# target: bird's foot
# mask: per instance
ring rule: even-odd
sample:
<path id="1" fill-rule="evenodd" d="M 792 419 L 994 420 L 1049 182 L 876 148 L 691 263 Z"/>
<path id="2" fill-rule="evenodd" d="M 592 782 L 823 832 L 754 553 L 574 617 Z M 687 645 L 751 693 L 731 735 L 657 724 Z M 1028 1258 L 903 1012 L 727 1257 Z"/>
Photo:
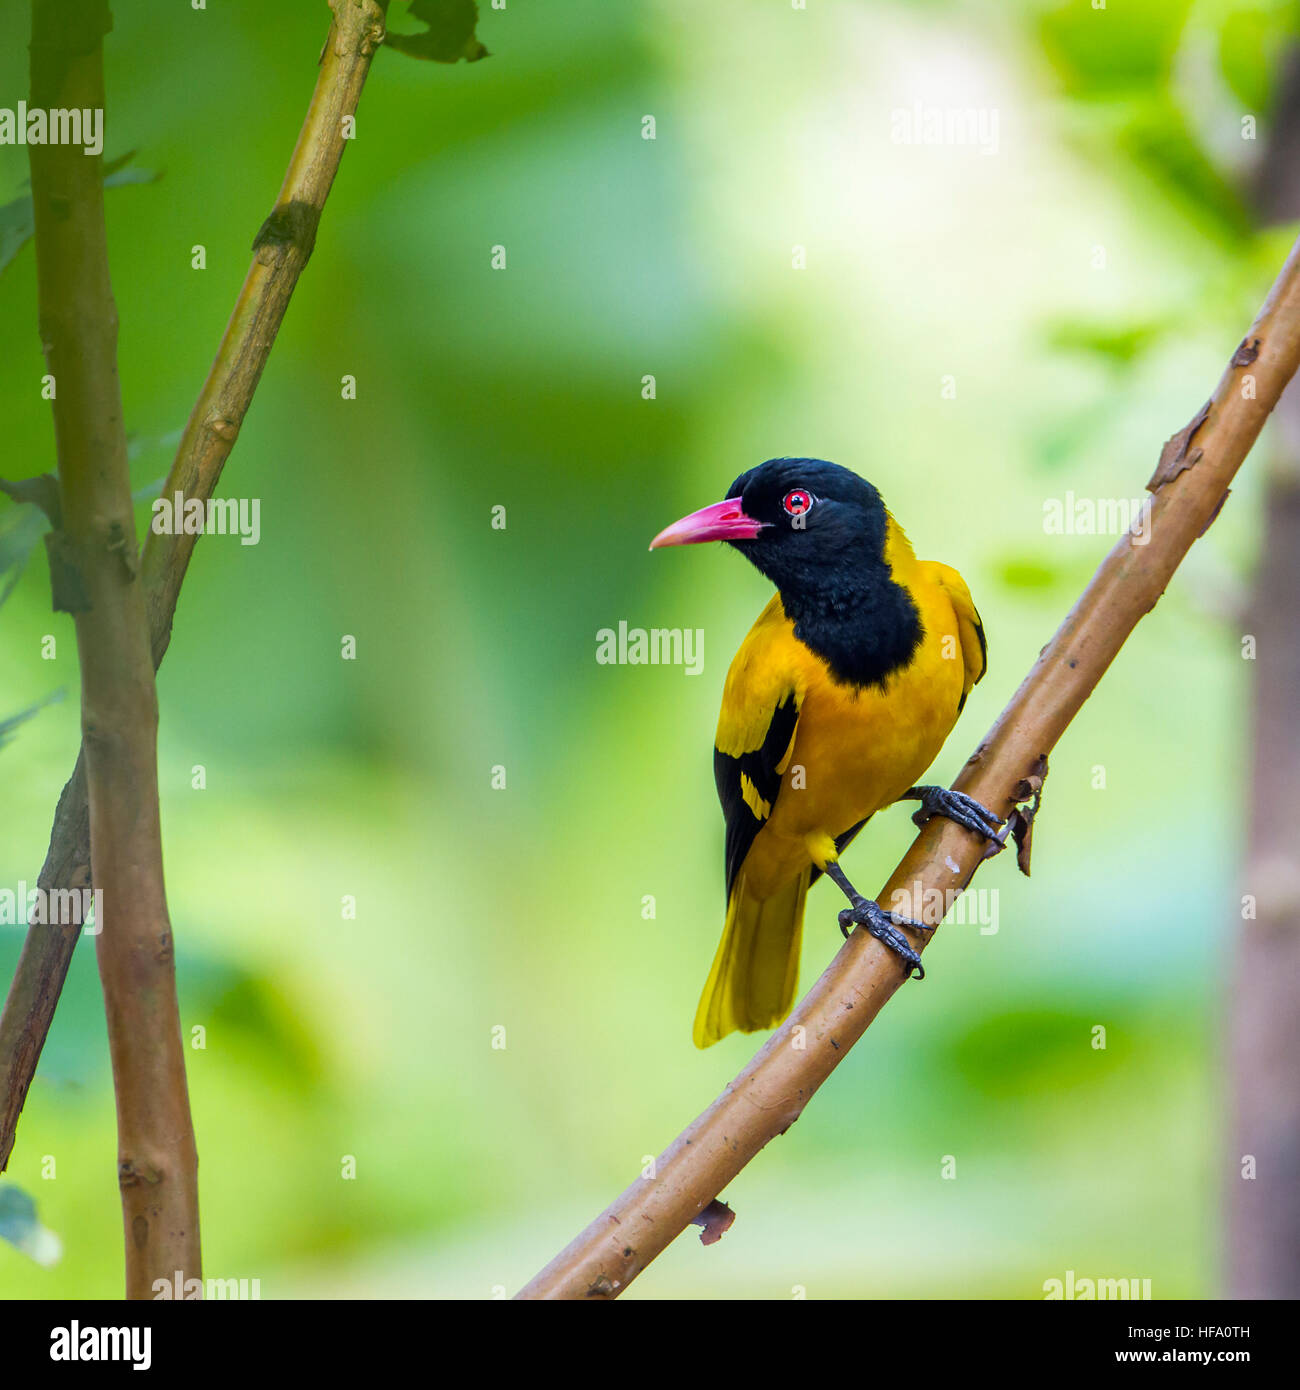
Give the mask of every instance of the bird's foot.
<path id="1" fill-rule="evenodd" d="M 905 963 L 908 978 L 923 979 L 925 974 L 919 954 L 898 928 L 905 927 L 927 933 L 934 929 L 925 924 L 886 910 L 872 900 L 859 898 L 854 905 L 839 912 L 838 919 L 842 934 L 847 938 L 855 926 L 860 925 L 870 934 L 894 951 Z"/>
<path id="2" fill-rule="evenodd" d="M 951 820 L 991 842 L 985 856 L 995 854 L 1004 847 L 1009 825 L 1005 825 L 990 811 L 975 799 L 961 792 L 939 786 L 919 785 L 909 789 L 900 799 L 915 799 L 921 801 L 921 807 L 913 815 L 912 819 L 917 826 L 924 826 L 932 816 L 939 815 Z"/>

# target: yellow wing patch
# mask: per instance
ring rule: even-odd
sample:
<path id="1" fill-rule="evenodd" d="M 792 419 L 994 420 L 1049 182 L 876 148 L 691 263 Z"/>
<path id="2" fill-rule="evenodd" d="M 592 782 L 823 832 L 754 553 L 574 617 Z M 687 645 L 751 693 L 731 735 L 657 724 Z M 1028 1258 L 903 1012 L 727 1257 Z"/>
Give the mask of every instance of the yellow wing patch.
<path id="1" fill-rule="evenodd" d="M 771 803 L 762 798 L 750 777 L 742 772 L 740 782 L 742 798 L 755 817 L 760 820 L 766 820 L 771 814 Z"/>
<path id="2" fill-rule="evenodd" d="M 784 612 L 779 595 L 775 595 L 755 622 L 733 660 L 725 682 L 715 741 L 717 751 L 737 759 L 764 746 L 775 710 L 793 693 L 796 708 L 802 704 L 806 683 L 806 672 L 811 656 L 793 635 L 793 627 Z M 779 771 L 783 771 L 793 746 L 793 735 L 787 748 L 782 752 Z"/>

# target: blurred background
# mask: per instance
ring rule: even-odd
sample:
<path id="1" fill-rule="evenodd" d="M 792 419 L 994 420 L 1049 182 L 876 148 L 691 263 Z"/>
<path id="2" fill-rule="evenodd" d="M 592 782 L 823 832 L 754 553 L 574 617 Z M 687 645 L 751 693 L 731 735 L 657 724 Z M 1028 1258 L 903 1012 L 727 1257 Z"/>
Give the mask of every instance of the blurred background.
<path id="1" fill-rule="evenodd" d="M 196 550 L 159 680 L 164 841 L 184 1022 L 199 1150 L 206 1275 L 261 1280 L 262 1297 L 510 1295 L 611 1200 L 736 1073 L 762 1040 L 738 1036 L 696 1053 L 689 1028 L 722 922 L 722 823 L 713 788 L 710 747 L 725 667 L 768 592 L 739 555 L 718 548 L 647 554 L 649 537 L 770 455 L 819 455 L 873 480 L 921 553 L 961 569 L 984 615 L 991 662 L 931 780 L 952 779 L 1115 538 L 1045 530 L 1053 500 L 1140 498 L 1163 441 L 1205 401 L 1282 261 L 1295 230 L 1263 194 L 1296 10 L 1268 0 L 817 4 L 513 2 L 479 21 L 489 60 L 447 67 L 380 52 L 317 241 L 220 490 L 262 502 L 260 544 L 208 536 Z M 1230 1009 L 1250 788 L 1253 665 L 1242 654 L 1276 441 L 1264 436 L 1232 499 L 1053 754 L 1030 880 L 1000 859 L 976 883 L 998 891 L 996 931 L 954 924 L 801 1119 L 724 1193 L 738 1219 L 715 1247 L 685 1233 L 632 1287 L 627 1297 L 1040 1297 L 1052 1278 L 1149 1278 L 1155 1298 L 1224 1292 L 1226 1199 L 1240 1166 L 1231 1131 Z M 327 6 L 151 6 L 116 0 L 104 155 L 155 178 L 107 194 L 124 400 L 137 487 L 157 483 L 204 378 L 306 109 Z M 1 1187 L 28 1193 L 63 1254 L 42 1264 L 0 1241 L 0 1295 L 118 1296 L 122 1280 L 111 1080 L 92 941 L 82 940 Z M 22 511 L 1 500 L 0 721 L 64 690 L 0 748 L 0 887 L 35 881 L 79 736 L 72 625 L 53 615 L 42 549 L 23 568 Z M 0 275 L 0 473 L 22 477 L 54 466 L 29 244 Z M 619 625 L 702 629 L 704 670 L 596 663 L 597 631 Z M 845 861 L 864 889 L 882 884 L 914 831 L 901 808 L 876 819 Z M 829 889 L 810 897 L 801 984 L 810 985 L 841 942 Z M 26 13 L 10 9 L 0 49 L 0 106 L 26 96 Z M 0 203 L 23 197 L 27 152 L 0 146 Z M 923 139 L 950 112 L 976 112 L 974 141 Z M 23 933 L 0 926 L 0 977 L 9 980 Z"/>

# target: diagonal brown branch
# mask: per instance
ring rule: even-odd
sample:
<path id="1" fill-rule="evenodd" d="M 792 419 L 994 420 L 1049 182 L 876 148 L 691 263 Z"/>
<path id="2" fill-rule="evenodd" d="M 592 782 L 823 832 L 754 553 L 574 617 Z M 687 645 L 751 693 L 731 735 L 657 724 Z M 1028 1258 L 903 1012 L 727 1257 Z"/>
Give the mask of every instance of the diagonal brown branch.
<path id="1" fill-rule="evenodd" d="M 55 607 L 73 614 L 81 671 L 82 729 L 93 877 L 98 888 L 97 947 L 117 1105 L 119 1174 L 125 1232 L 127 1295 L 151 1298 L 153 1281 L 180 1272 L 186 1279 L 201 1277 L 196 1151 L 190 1114 L 174 974 L 173 942 L 164 889 L 156 759 L 158 709 L 136 535 L 116 360 L 117 318 L 110 284 L 100 161 L 70 142 L 30 145 L 40 333 L 51 378 L 62 519 L 48 538 Z M 31 54 L 31 108 L 103 110 L 103 36 L 112 28 L 106 0 L 34 0 Z"/>
<path id="2" fill-rule="evenodd" d="M 268 358 L 299 277 L 311 253 L 318 222 L 344 150 L 343 117 L 354 115 L 376 49 L 382 40 L 387 0 L 331 0 L 334 19 L 320 57 L 320 74 L 276 204 L 257 236 L 254 256 L 209 375 L 191 415 L 163 490 L 205 500 L 214 492 Z M 8 1163 L 18 1120 L 58 1001 L 78 935 L 77 931 L 39 925 L 29 929 L 0 1021 L 0 1172 Z M 60 799 L 39 884 L 46 889 L 89 887 L 91 875 L 83 750 Z M 178 595 L 197 536 L 149 534 L 141 563 L 155 667 L 167 651 Z"/>
<path id="3" fill-rule="evenodd" d="M 1236 473 L 1287 383 L 1300 366 L 1300 247 L 1297 242 L 1261 310 L 1205 408 L 1166 445 L 1152 482 L 1148 544 L 1136 544 L 1131 532 L 1120 539 L 954 785 L 1004 814 L 1025 795 L 1025 781 L 1055 745 L 1141 618 L 1154 607 L 1183 557 L 1216 516 Z M 657 1160 L 653 1177 L 636 1181 L 518 1294 L 525 1298 L 615 1298 L 700 1213 L 770 1140 L 786 1131 L 903 981 L 897 957 L 860 929 L 850 938 L 789 1019 L 722 1094 Z M 965 889 L 979 864 L 984 845 L 950 821 L 931 820 L 918 836 L 880 895 L 880 902 L 933 923 L 938 914 L 923 908 Z"/>

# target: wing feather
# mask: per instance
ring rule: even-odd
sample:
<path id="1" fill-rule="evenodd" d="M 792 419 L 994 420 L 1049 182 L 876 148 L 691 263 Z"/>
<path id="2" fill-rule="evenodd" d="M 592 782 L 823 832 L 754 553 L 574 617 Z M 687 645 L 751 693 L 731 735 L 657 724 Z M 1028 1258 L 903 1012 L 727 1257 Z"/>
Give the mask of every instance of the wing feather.
<path id="1" fill-rule="evenodd" d="M 770 722 L 758 747 L 735 755 L 714 748 L 715 780 L 726 823 L 726 891 L 729 898 L 736 877 L 754 839 L 771 814 L 781 788 L 784 767 L 793 744 L 798 718 L 798 705 L 792 689 L 771 712 Z"/>
<path id="2" fill-rule="evenodd" d="M 726 888 L 728 897 L 755 837 L 772 814 L 793 748 L 803 694 L 803 675 L 796 662 L 797 646 L 778 595 L 767 605 L 735 656 L 725 684 L 714 752 L 715 779 L 726 825 Z"/>
<path id="3" fill-rule="evenodd" d="M 982 622 L 965 581 L 955 569 L 937 562 L 924 562 L 921 566 L 948 596 L 956 615 L 965 671 L 962 704 L 975 684 L 984 676 L 987 666 L 987 646 Z"/>

